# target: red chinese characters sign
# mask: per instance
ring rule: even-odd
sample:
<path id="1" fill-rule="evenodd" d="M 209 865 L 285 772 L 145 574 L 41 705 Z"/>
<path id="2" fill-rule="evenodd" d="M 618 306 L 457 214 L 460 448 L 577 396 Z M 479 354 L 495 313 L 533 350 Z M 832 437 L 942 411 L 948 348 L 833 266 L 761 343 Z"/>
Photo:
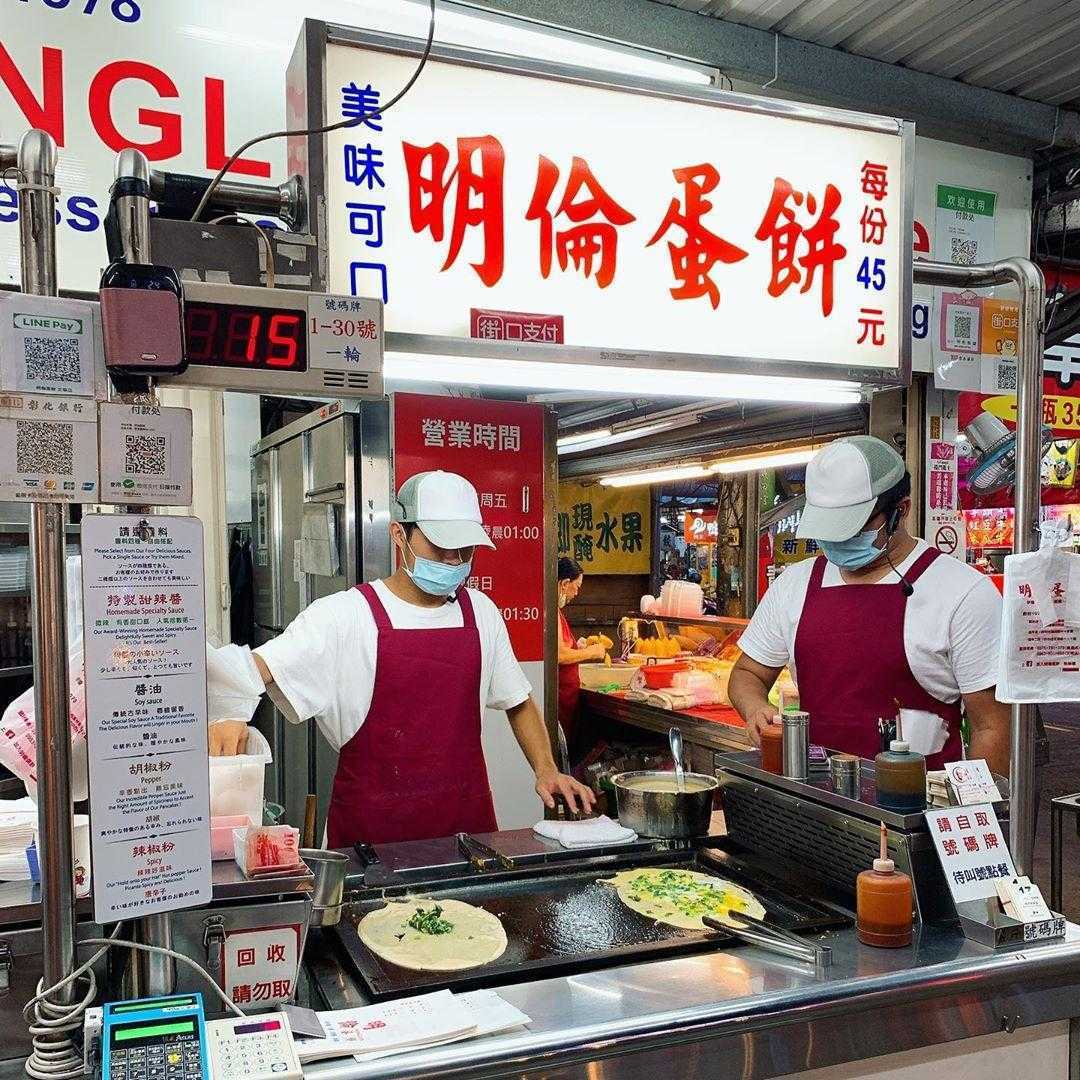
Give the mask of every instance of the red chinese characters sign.
<path id="1" fill-rule="evenodd" d="M 903 200 L 903 125 L 871 117 L 863 127 L 738 108 L 720 93 L 708 102 L 676 101 L 537 78 L 520 73 L 429 62 L 423 80 L 393 108 L 331 137 L 328 184 L 332 287 L 341 291 L 384 296 L 388 330 L 465 336 L 464 312 L 473 307 L 573 312 L 573 344 L 748 357 L 880 370 L 902 367 L 910 345 L 904 293 L 908 280 L 910 223 Z M 412 58 L 335 45 L 327 53 L 327 101 L 346 118 L 371 112 L 408 76 Z"/>
<path id="2" fill-rule="evenodd" d="M 496 549 L 477 548 L 469 586 L 486 594 L 502 612 L 519 662 L 539 661 L 544 658 L 544 567 L 543 563 L 544 499 L 544 408 L 521 403 L 397 393 L 394 397 L 395 484 L 399 486 L 417 472 L 440 469 L 461 474 L 473 484 L 479 495 L 484 525 Z"/>

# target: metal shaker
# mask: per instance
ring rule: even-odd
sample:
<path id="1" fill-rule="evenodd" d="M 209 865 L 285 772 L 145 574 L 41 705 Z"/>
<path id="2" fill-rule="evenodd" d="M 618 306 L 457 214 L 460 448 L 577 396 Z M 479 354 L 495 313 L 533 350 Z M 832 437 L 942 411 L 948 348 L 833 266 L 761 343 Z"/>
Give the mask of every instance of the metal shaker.
<path id="1" fill-rule="evenodd" d="M 783 775 L 788 778 L 806 781 L 808 777 L 809 729 L 809 713 L 802 711 L 789 711 L 782 715 L 783 728 L 782 753 Z"/>

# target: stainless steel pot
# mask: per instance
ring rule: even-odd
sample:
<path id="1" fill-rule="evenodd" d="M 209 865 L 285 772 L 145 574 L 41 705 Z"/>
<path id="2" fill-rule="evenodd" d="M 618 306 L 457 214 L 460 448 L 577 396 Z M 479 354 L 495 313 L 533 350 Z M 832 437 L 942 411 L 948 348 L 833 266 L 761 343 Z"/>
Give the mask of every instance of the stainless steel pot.
<path id="1" fill-rule="evenodd" d="M 714 793 L 718 786 L 717 778 L 703 774 L 685 773 L 686 787 L 701 790 L 671 791 L 650 791 L 628 786 L 628 782 L 646 780 L 662 780 L 670 783 L 675 780 L 675 774 L 667 771 L 634 771 L 616 775 L 611 779 L 615 788 L 619 822 L 625 827 L 632 829 L 640 835 L 657 838 L 678 839 L 707 834 L 712 812 Z"/>

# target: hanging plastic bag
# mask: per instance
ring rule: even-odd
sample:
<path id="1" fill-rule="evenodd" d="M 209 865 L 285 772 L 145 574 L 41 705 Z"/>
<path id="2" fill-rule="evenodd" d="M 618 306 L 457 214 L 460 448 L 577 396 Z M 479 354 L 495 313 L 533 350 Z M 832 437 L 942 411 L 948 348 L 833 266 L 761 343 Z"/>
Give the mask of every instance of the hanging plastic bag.
<path id="1" fill-rule="evenodd" d="M 5 710 L 0 725 L 0 762 L 23 781 L 30 797 L 36 801 L 37 790 L 36 713 L 34 698 L 34 687 L 30 687 L 16 698 Z M 76 643 L 70 654 L 69 665 L 69 715 L 71 738 L 71 773 L 72 797 L 76 802 L 88 798 L 85 685 L 82 640 Z"/>
<path id="2" fill-rule="evenodd" d="M 1003 593 L 1001 647 L 996 695 L 999 701 L 1014 703 L 1041 703 L 1080 700 L 1080 557 L 1060 546 L 1072 540 L 1056 521 L 1042 524 L 1042 542 L 1038 552 L 1006 556 Z"/>

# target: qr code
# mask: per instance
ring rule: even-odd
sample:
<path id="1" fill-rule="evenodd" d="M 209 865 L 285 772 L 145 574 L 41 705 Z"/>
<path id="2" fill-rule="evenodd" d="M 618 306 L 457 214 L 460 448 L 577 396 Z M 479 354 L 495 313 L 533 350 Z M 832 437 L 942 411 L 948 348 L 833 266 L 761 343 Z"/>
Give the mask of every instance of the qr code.
<path id="1" fill-rule="evenodd" d="M 971 340 L 973 333 L 972 317 L 971 312 L 953 311 L 953 323 L 952 338 L 966 342 Z"/>
<path id="2" fill-rule="evenodd" d="M 16 420 L 16 452 L 17 472 L 24 474 L 42 474 L 68 476 L 73 475 L 73 425 L 53 422 Z"/>
<path id="3" fill-rule="evenodd" d="M 997 391 L 1015 391 L 1017 388 L 1017 367 L 1016 363 L 999 363 L 997 366 Z"/>
<path id="4" fill-rule="evenodd" d="M 167 472 L 167 441 L 165 437 L 150 435 L 128 435 L 126 437 L 124 473 L 135 475 L 165 476 Z"/>
<path id="5" fill-rule="evenodd" d="M 79 383 L 81 379 L 81 367 L 78 338 L 71 338 L 26 337 L 24 341 L 24 357 L 26 368 L 26 379 L 31 380 L 45 380 L 62 383 Z"/>
<path id="6" fill-rule="evenodd" d="M 978 245 L 976 240 L 955 237 L 951 237 L 951 263 L 958 265 L 973 265 L 976 261 L 978 250 Z"/>

